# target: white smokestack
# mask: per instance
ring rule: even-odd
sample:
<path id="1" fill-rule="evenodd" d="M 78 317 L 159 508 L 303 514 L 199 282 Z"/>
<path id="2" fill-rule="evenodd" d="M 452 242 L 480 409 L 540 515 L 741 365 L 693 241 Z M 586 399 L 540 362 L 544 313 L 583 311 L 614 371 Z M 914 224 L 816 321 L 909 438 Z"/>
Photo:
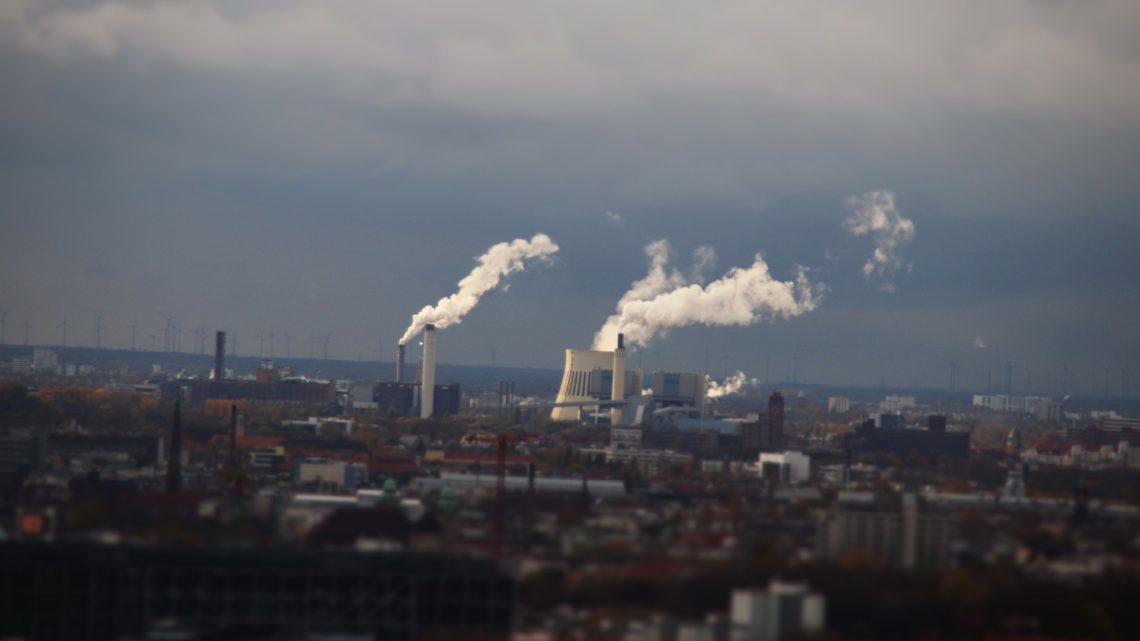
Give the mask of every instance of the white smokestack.
<path id="1" fill-rule="evenodd" d="M 421 418 L 431 418 L 434 408 L 434 397 L 437 339 L 434 325 L 426 324 L 423 329 L 423 361 L 421 379 Z"/>
<path id="2" fill-rule="evenodd" d="M 903 266 L 903 261 L 897 254 L 898 247 L 912 241 L 915 236 L 914 222 L 902 215 L 895 203 L 895 194 L 889 191 L 877 190 L 847 199 L 847 206 L 854 212 L 842 222 L 844 226 L 854 236 L 873 235 L 875 243 L 875 250 L 862 268 L 865 278 L 877 275 L 882 282 L 882 289 L 889 292 L 894 292 L 893 276 L 896 271 Z"/>
<path id="3" fill-rule="evenodd" d="M 411 323 L 398 343 L 405 344 L 430 323 L 441 329 L 461 322 L 463 317 L 475 307 L 484 294 L 497 286 L 506 275 L 525 269 L 527 259 L 537 258 L 549 262 L 550 257 L 560 249 L 547 235 L 538 233 L 529 240 L 519 238 L 509 243 L 504 242 L 495 245 L 477 259 L 478 265 L 458 283 L 458 289 L 455 293 L 440 300 L 433 306 L 426 306 L 412 317 Z"/>
<path id="4" fill-rule="evenodd" d="M 632 346 L 643 346 L 669 329 L 699 324 L 709 326 L 747 326 L 768 318 L 789 318 L 815 309 L 827 287 L 809 282 L 805 268 L 798 267 L 795 279 L 788 281 L 774 280 L 762 255 L 757 254 L 752 265 L 746 268 L 733 268 L 724 276 L 706 286 L 690 284 L 668 289 L 673 280 L 661 281 L 659 275 L 664 273 L 664 266 L 654 265 L 651 276 L 635 285 L 651 281 L 659 287 L 657 293 L 648 297 L 632 298 L 633 288 L 619 303 L 619 312 L 609 318 L 595 336 L 594 349 L 603 349 L 602 345 L 613 344 L 613 337 L 619 332 L 624 333 Z"/>
<path id="5" fill-rule="evenodd" d="M 611 400 L 620 401 L 625 398 L 625 360 L 624 337 L 620 332 L 617 336 L 617 343 L 613 358 L 612 375 Z M 624 406 L 614 406 L 611 410 L 611 425 L 621 425 Z"/>

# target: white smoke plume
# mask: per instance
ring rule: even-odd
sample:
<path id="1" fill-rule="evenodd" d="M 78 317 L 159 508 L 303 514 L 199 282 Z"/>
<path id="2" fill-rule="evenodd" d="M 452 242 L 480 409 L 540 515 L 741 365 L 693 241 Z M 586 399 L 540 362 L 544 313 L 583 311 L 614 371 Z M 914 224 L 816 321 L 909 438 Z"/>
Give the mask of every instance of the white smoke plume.
<path id="1" fill-rule="evenodd" d="M 882 290 L 891 292 L 895 290 L 893 279 L 894 273 L 903 266 L 903 261 L 897 254 L 897 249 L 915 238 L 915 224 L 899 211 L 895 203 L 895 196 L 891 191 L 877 190 L 848 198 L 847 205 L 854 212 L 843 221 L 844 228 L 856 236 L 873 235 L 875 243 L 875 250 L 864 265 L 862 270 L 867 279 L 876 274 L 882 282 Z"/>
<path id="2" fill-rule="evenodd" d="M 746 386 L 754 386 L 759 384 L 759 380 L 755 378 L 749 378 L 741 371 L 739 370 L 732 375 L 726 378 L 722 383 L 718 383 L 706 375 L 706 397 L 710 399 L 715 399 L 739 393 Z"/>
<path id="3" fill-rule="evenodd" d="M 442 299 L 433 306 L 426 306 L 412 317 L 411 323 L 398 342 L 405 345 L 429 323 L 441 328 L 460 323 L 463 317 L 475 307 L 483 295 L 497 286 L 505 276 L 525 269 L 527 259 L 537 259 L 547 262 L 560 248 L 547 235 L 539 233 L 528 240 L 521 238 L 508 242 L 498 243 L 477 259 L 477 266 L 458 283 L 458 291 Z"/>
<path id="4" fill-rule="evenodd" d="M 616 335 L 623 332 L 630 347 L 645 346 L 654 338 L 665 333 L 670 329 L 698 324 L 708 326 L 747 326 L 768 318 L 788 318 L 814 310 L 827 287 L 809 282 L 805 268 L 799 267 L 794 280 L 780 281 L 773 278 L 761 254 L 757 254 L 752 265 L 746 268 L 733 268 L 721 278 L 706 285 L 686 284 L 683 277 L 674 271 L 670 274 L 667 268 L 668 253 L 666 241 L 659 241 L 646 248 L 651 257 L 651 274 L 639 282 L 619 300 L 617 313 L 611 316 L 596 334 L 593 349 L 611 349 L 616 343 Z M 655 247 L 665 247 L 665 253 L 649 251 Z"/>
<path id="5" fill-rule="evenodd" d="M 669 267 L 672 251 L 667 240 L 661 239 L 652 242 L 644 248 L 650 264 L 649 271 L 645 277 L 631 284 L 630 288 L 619 300 L 616 307 L 617 312 L 608 318 L 601 329 L 596 333 L 592 349 L 614 349 L 622 311 L 628 303 L 652 298 L 663 292 L 671 291 L 687 284 L 685 277 L 678 271 Z"/>
<path id="6" fill-rule="evenodd" d="M 708 246 L 703 245 L 696 248 L 693 253 L 693 266 L 691 270 L 691 277 L 693 281 L 700 283 L 705 281 L 705 272 L 715 267 L 717 256 L 715 249 Z"/>
<path id="7" fill-rule="evenodd" d="M 974 344 L 977 349 L 986 349 L 988 346 L 985 340 L 981 336 L 976 336 L 974 340 Z"/>

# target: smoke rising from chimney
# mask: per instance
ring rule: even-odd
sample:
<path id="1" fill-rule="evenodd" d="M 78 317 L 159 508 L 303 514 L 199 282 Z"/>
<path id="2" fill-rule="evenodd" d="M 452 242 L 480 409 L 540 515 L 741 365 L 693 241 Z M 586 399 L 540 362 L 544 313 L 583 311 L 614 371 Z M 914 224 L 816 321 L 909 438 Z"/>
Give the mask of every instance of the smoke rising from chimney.
<path id="1" fill-rule="evenodd" d="M 610 316 L 595 335 L 593 350 L 606 349 L 615 343 L 617 333 L 622 332 L 631 347 L 644 346 L 669 329 L 699 324 L 707 326 L 747 326 L 768 318 L 789 318 L 815 309 L 827 287 L 820 284 L 812 284 L 807 277 L 806 268 L 797 267 L 795 279 L 783 282 L 773 278 L 761 254 L 757 254 L 752 265 L 746 268 L 734 267 L 720 278 L 704 286 L 688 283 L 682 274 L 668 267 L 670 254 L 668 242 L 660 239 L 645 248 L 650 260 L 650 274 L 632 285 L 630 290 L 619 300 L 616 313 Z"/>
<path id="2" fill-rule="evenodd" d="M 742 371 L 738 370 L 733 374 L 725 379 L 722 383 L 718 383 L 706 375 L 706 398 L 710 399 L 714 399 L 739 393 L 746 386 L 754 386 L 759 384 L 759 380 L 755 378 L 748 378 Z"/>
<path id="3" fill-rule="evenodd" d="M 595 336 L 593 343 L 593 350 L 604 350 L 615 344 L 620 325 L 622 312 L 627 305 L 635 301 L 648 300 L 662 293 L 674 290 L 687 284 L 685 277 L 678 270 L 669 268 L 672 257 L 672 251 L 668 241 L 663 238 L 649 243 L 644 249 L 649 261 L 649 271 L 645 277 L 631 284 L 630 288 L 619 300 L 616 307 L 617 312 L 609 317 Z"/>
<path id="4" fill-rule="evenodd" d="M 398 343 L 406 344 L 428 324 L 432 324 L 441 329 L 461 322 L 463 317 L 475 307 L 484 294 L 497 286 L 506 275 L 526 269 L 526 260 L 536 258 L 547 262 L 560 249 L 547 235 L 539 233 L 528 240 L 522 238 L 494 245 L 484 254 L 477 259 L 477 266 L 459 282 L 457 291 L 432 305 L 426 306 L 412 317 L 411 323 Z"/>
<path id="5" fill-rule="evenodd" d="M 882 290 L 890 292 L 896 291 L 893 281 L 894 273 L 903 266 L 903 260 L 897 256 L 897 249 L 915 238 L 915 224 L 898 210 L 895 203 L 895 194 L 883 189 L 848 198 L 846 206 L 854 212 L 843 221 L 844 228 L 855 236 L 873 235 L 876 247 L 862 269 L 865 277 L 877 276 L 882 282 Z"/>

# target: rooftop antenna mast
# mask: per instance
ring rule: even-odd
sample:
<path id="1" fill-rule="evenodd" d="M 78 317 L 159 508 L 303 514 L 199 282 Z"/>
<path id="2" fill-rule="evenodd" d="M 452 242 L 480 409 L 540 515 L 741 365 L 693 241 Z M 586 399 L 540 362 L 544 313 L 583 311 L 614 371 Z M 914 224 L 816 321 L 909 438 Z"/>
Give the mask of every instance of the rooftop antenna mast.
<path id="1" fill-rule="evenodd" d="M 331 334 L 327 334 L 322 337 L 321 338 L 323 354 L 323 360 L 328 361 L 328 353 L 329 343 L 331 339 Z"/>

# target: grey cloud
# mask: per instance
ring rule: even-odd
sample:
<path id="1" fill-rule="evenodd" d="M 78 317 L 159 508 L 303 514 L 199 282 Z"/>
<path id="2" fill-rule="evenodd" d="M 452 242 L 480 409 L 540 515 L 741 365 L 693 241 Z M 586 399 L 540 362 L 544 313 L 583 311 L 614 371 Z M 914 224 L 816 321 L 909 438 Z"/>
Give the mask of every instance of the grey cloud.
<path id="1" fill-rule="evenodd" d="M 1113 354 L 1138 354 L 1133 330 L 1121 323 L 1138 299 L 1135 202 L 1140 198 L 1140 46 L 1134 36 L 1140 8 L 1135 2 L 1053 3 L 1017 1 L 979 8 L 947 2 L 910 6 L 893 3 L 611 3 L 456 2 L 441 6 L 355 1 L 11 1 L 0 4 L 0 200 L 0 299 L 49 328 L 105 299 L 120 335 L 122 319 L 139 317 L 140 327 L 167 313 L 240 330 L 244 344 L 270 323 L 297 336 L 333 332 L 333 354 L 374 353 L 376 337 L 398 334 L 409 311 L 449 290 L 477 252 L 499 240 L 542 228 L 559 241 L 561 269 L 522 274 L 508 296 L 495 294 L 440 340 L 449 361 L 485 362 L 488 344 L 498 344 L 500 361 L 559 366 L 561 347 L 583 346 L 645 264 L 639 248 L 655 238 L 671 238 L 682 257 L 706 243 L 718 248 L 722 265 L 744 265 L 760 250 L 774 274 L 788 274 L 798 260 L 831 287 L 825 306 L 787 322 L 736 330 L 679 328 L 653 346 L 677 367 L 702 364 L 707 350 L 741 355 L 733 366 L 756 376 L 765 354 L 827 363 L 836 378 L 876 381 L 888 353 L 901 380 L 941 378 L 939 356 L 951 344 L 998 358 L 1099 362 Z M 845 196 L 888 185 L 923 228 L 902 257 L 916 264 L 892 297 L 866 287 L 859 272 L 868 252 L 867 239 L 849 238 L 839 226 Z M 114 257 L 105 286 L 76 287 L 74 275 Z M 626 224 L 606 224 L 605 211 L 620 212 Z M 971 346 L 979 334 L 991 345 L 983 352 Z"/>

